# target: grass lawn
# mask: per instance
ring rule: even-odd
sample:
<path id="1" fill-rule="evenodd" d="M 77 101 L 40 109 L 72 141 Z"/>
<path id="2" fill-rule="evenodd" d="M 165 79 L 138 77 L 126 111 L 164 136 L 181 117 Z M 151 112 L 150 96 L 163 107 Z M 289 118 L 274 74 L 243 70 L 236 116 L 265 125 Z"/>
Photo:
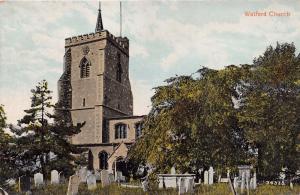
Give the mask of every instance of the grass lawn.
<path id="1" fill-rule="evenodd" d="M 79 186 L 79 195 L 154 195 L 158 194 L 169 195 L 178 195 L 178 193 L 175 189 L 155 190 L 147 192 L 143 192 L 143 190 L 138 188 L 127 188 L 119 186 L 115 184 L 102 188 L 100 183 L 95 190 L 89 191 L 84 183 Z M 250 191 L 250 194 L 261 195 L 300 195 L 300 186 L 294 186 L 294 189 L 292 190 L 287 186 L 279 186 L 263 185 L 258 187 L 258 189 Z M 227 195 L 231 194 L 228 184 L 222 184 L 215 184 L 211 186 L 201 185 L 197 186 L 194 194 L 201 195 Z M 66 195 L 67 188 L 67 184 L 60 185 L 50 185 L 37 189 L 33 189 L 33 195 Z M 241 195 L 240 191 L 238 195 Z M 243 194 L 247 194 L 246 192 Z"/>

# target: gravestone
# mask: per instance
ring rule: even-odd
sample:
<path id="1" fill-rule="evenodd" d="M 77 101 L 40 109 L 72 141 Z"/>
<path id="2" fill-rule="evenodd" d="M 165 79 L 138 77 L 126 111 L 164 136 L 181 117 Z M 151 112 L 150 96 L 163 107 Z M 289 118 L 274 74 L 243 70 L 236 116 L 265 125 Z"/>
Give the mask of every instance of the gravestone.
<path id="1" fill-rule="evenodd" d="M 234 177 L 233 186 L 235 190 L 235 192 L 238 187 L 238 177 Z"/>
<path id="2" fill-rule="evenodd" d="M 227 178 L 230 178 L 230 170 L 227 170 Z"/>
<path id="3" fill-rule="evenodd" d="M 68 186 L 67 195 L 76 195 L 78 192 L 78 188 L 81 181 L 79 176 L 77 175 L 72 175 L 71 177 L 70 175 Z"/>
<path id="4" fill-rule="evenodd" d="M 250 179 L 250 183 L 249 187 L 251 190 L 254 189 L 253 184 L 253 178 Z"/>
<path id="5" fill-rule="evenodd" d="M 242 173 L 241 186 L 241 193 L 245 192 L 244 191 L 245 185 L 245 177 L 246 173 L 244 172 Z"/>
<path id="6" fill-rule="evenodd" d="M 114 174 L 113 173 L 109 173 L 108 175 L 109 183 L 111 183 L 115 181 Z"/>
<path id="7" fill-rule="evenodd" d="M 246 184 L 246 189 L 249 190 L 249 178 L 246 174 L 246 180 L 245 178 Z"/>
<path id="8" fill-rule="evenodd" d="M 208 174 L 209 176 L 208 172 L 209 171 L 204 171 L 204 184 L 208 184 Z"/>
<path id="9" fill-rule="evenodd" d="M 87 176 L 87 182 L 88 188 L 89 190 L 93 190 L 97 188 L 96 181 L 96 176 L 92 174 L 91 174 Z"/>
<path id="10" fill-rule="evenodd" d="M 31 186 L 30 185 L 30 177 L 28 176 L 23 176 L 19 178 L 19 191 L 24 192 L 30 191 Z"/>
<path id="11" fill-rule="evenodd" d="M 172 167 L 170 171 L 172 175 L 173 174 L 176 174 L 176 170 L 175 167 Z"/>
<path id="12" fill-rule="evenodd" d="M 213 184 L 213 178 L 214 174 L 213 167 L 210 167 L 208 173 L 209 171 L 208 177 L 209 175 L 208 182 L 209 185 Z"/>
<path id="13" fill-rule="evenodd" d="M 8 195 L 8 194 L 4 189 L 0 188 L 0 195 Z"/>
<path id="14" fill-rule="evenodd" d="M 43 174 L 41 173 L 38 173 L 34 174 L 34 182 L 36 187 L 42 185 L 43 185 Z"/>
<path id="15" fill-rule="evenodd" d="M 96 181 L 100 181 L 101 179 L 101 173 L 99 171 L 95 171 Z"/>
<path id="16" fill-rule="evenodd" d="M 108 171 L 106 170 L 102 170 L 101 173 L 101 179 L 102 187 L 104 187 L 110 184 L 109 175 Z"/>
<path id="17" fill-rule="evenodd" d="M 254 172 L 253 177 L 253 189 L 256 189 L 257 187 L 257 183 L 256 172 Z"/>
<path id="18" fill-rule="evenodd" d="M 179 181 L 180 179 L 179 186 L 179 194 L 183 194 L 186 193 L 185 182 L 184 178 L 180 178 Z"/>
<path id="19" fill-rule="evenodd" d="M 60 179 L 59 178 L 59 174 L 57 170 L 52 170 L 51 173 L 51 184 L 59 184 Z"/>
<path id="20" fill-rule="evenodd" d="M 86 182 L 87 174 L 87 168 L 86 167 L 82 167 L 79 171 L 78 173 L 80 180 L 80 182 Z"/>
<path id="21" fill-rule="evenodd" d="M 191 193 L 195 192 L 194 191 L 194 179 L 188 179 L 187 182 L 186 188 L 186 192 Z"/>

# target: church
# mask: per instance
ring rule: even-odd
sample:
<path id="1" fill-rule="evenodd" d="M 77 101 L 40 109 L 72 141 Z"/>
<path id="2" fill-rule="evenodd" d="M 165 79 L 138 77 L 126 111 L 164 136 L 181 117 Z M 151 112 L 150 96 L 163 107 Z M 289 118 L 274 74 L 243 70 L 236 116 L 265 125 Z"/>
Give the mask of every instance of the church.
<path id="1" fill-rule="evenodd" d="M 95 32 L 93 33 L 75 36 L 65 39 L 64 69 L 62 74 L 58 82 L 58 104 L 60 108 L 59 113 L 66 119 L 74 124 L 85 122 L 80 133 L 75 136 L 70 138 L 71 143 L 88 149 L 88 170 L 96 170 L 123 171 L 126 157 L 129 148 L 142 133 L 142 121 L 145 116 L 133 116 L 133 99 L 129 77 L 129 41 L 127 37 L 116 37 L 103 27 L 101 12 L 101 8 L 99 7 L 98 15 Z"/>

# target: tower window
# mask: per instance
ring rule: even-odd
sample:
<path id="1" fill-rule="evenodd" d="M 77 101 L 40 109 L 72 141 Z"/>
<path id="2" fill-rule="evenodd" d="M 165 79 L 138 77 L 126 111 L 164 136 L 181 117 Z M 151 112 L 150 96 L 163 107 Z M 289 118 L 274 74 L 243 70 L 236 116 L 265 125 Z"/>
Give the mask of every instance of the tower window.
<path id="1" fill-rule="evenodd" d="M 116 74 L 116 80 L 119 82 L 121 82 L 122 78 L 122 71 L 121 60 L 121 56 L 119 52 L 118 55 L 117 59 L 118 57 L 117 61 L 118 59 Z"/>
<path id="2" fill-rule="evenodd" d="M 123 139 L 127 138 L 127 125 L 122 123 L 118 123 L 120 124 L 115 125 L 115 139 Z"/>
<path id="3" fill-rule="evenodd" d="M 90 76 L 90 63 L 86 58 L 85 56 L 81 61 L 80 64 L 80 76 L 81 78 L 85 78 Z"/>
<path id="4" fill-rule="evenodd" d="M 85 98 L 83 98 L 82 105 L 84 108 L 86 104 Z"/>

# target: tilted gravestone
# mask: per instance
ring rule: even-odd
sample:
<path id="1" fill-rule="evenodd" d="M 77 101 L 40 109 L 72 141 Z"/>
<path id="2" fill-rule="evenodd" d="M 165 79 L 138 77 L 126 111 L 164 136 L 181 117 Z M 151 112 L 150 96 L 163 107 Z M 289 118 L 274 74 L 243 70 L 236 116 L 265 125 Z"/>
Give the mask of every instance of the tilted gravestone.
<path id="1" fill-rule="evenodd" d="M 8 195 L 8 194 L 4 189 L 0 188 L 0 195 Z"/>
<path id="2" fill-rule="evenodd" d="M 25 192 L 30 191 L 31 186 L 30 183 L 30 177 L 28 176 L 21 176 L 19 179 L 19 191 L 21 192 Z"/>
<path id="3" fill-rule="evenodd" d="M 97 188 L 96 181 L 96 176 L 92 174 L 91 174 L 87 176 L 87 182 L 88 188 L 89 190 L 93 190 Z"/>
<path id="4" fill-rule="evenodd" d="M 43 174 L 41 173 L 38 173 L 34 174 L 34 182 L 36 187 L 44 184 L 43 178 Z"/>
<path id="5" fill-rule="evenodd" d="M 71 177 L 70 175 L 69 181 L 67 193 L 67 195 L 76 195 L 78 193 L 78 189 L 80 182 L 80 177 L 77 175 L 72 175 Z"/>
<path id="6" fill-rule="evenodd" d="M 102 187 L 106 186 L 110 184 L 109 175 L 108 171 L 106 170 L 102 170 L 101 173 L 101 179 Z"/>
<path id="7" fill-rule="evenodd" d="M 59 174 L 57 170 L 52 170 L 51 173 L 51 184 L 59 184 L 60 178 L 59 179 Z"/>

